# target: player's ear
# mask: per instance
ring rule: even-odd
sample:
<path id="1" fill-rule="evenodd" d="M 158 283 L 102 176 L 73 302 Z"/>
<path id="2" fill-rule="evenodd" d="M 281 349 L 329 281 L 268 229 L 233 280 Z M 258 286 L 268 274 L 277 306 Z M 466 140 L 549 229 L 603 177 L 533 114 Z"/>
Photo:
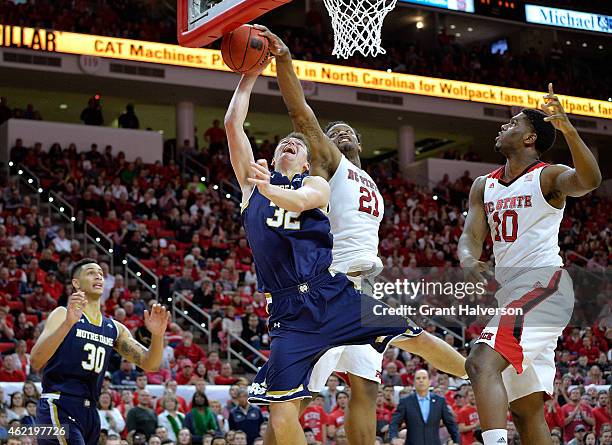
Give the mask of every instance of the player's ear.
<path id="1" fill-rule="evenodd" d="M 302 173 L 308 171 L 310 171 L 310 164 L 309 162 L 305 162 L 302 167 Z"/>
<path id="2" fill-rule="evenodd" d="M 72 284 L 72 285 L 76 292 L 80 290 L 80 284 L 78 280 L 79 279 L 74 278 L 71 280 Z"/>
<path id="3" fill-rule="evenodd" d="M 532 133 L 529 133 L 525 136 L 524 141 L 525 145 L 535 145 L 537 138 L 537 134 L 534 132 L 530 132 Z"/>

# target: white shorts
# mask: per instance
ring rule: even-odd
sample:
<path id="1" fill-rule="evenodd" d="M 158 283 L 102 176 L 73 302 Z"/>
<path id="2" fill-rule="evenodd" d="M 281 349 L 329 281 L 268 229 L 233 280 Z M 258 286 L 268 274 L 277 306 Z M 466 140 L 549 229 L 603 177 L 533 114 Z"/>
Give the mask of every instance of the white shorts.
<path id="1" fill-rule="evenodd" d="M 510 402 L 536 392 L 552 394 L 555 374 L 554 352 L 557 344 L 557 340 L 571 319 L 574 302 L 574 295 L 572 281 L 567 271 L 557 267 L 535 269 L 525 272 L 501 288 L 496 295 L 500 308 L 507 309 L 507 314 L 498 314 L 493 317 L 476 342 L 488 345 L 505 358 L 510 364 L 502 374 L 508 397 Z M 517 309 L 522 309 L 522 314 Z"/>
<path id="2" fill-rule="evenodd" d="M 383 354 L 377 352 L 371 345 L 350 345 L 335 347 L 329 350 L 317 361 L 312 371 L 308 387 L 309 391 L 318 393 L 326 386 L 327 380 L 334 371 L 346 372 L 381 384 L 381 371 Z"/>

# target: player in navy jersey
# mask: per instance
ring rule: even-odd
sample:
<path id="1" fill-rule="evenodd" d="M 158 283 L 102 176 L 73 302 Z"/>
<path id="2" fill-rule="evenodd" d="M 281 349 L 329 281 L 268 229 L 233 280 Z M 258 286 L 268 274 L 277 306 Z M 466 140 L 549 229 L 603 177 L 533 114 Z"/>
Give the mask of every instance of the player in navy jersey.
<path id="1" fill-rule="evenodd" d="M 102 269 L 94 260 L 84 259 L 75 264 L 71 273 L 74 292 L 68 299 L 67 307 L 57 307 L 47 318 L 43 332 L 31 351 L 31 366 L 36 369 L 43 368 L 42 377 L 43 392 L 37 410 L 37 424 L 44 425 L 63 426 L 66 432 L 65 436 L 38 439 L 38 445 L 54 444 L 97 445 L 100 433 L 100 421 L 96 406 L 112 349 L 146 371 L 158 370 L 162 358 L 164 334 L 170 314 L 163 306 L 156 304 L 144 314 L 145 325 L 151 333 L 151 344 L 148 349 L 136 341 L 124 325 L 103 315 L 100 310 L 100 298 L 103 292 L 104 277 Z"/>
<path id="2" fill-rule="evenodd" d="M 369 344 L 381 352 L 389 343 L 409 351 L 410 336 L 415 328 L 405 319 L 388 315 L 375 315 L 374 306 L 385 306 L 373 298 L 361 295 L 344 274 L 331 271 L 333 239 L 326 211 L 330 195 L 330 186 L 324 178 L 308 175 L 310 154 L 306 139 L 300 133 L 292 133 L 278 142 L 271 165 L 276 169 L 271 173 L 265 160 L 255 161 L 249 141 L 243 129 L 248 109 L 250 95 L 258 75 L 253 73 L 242 77 L 230 104 L 225 119 L 231 162 L 242 191 L 242 220 L 253 252 L 260 290 L 268 293 L 268 305 L 271 346 L 270 359 L 259 371 L 249 391 L 251 403 L 270 404 L 271 423 L 277 444 L 306 444 L 298 418 L 301 399 L 310 397 L 308 383 L 314 362 L 329 348 L 346 344 Z"/>

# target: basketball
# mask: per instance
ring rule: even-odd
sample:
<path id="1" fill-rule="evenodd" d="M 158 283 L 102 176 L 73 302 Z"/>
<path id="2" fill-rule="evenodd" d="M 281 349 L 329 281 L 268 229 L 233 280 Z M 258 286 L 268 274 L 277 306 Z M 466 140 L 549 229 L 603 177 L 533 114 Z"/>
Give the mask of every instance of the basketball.
<path id="1" fill-rule="evenodd" d="M 247 74 L 258 69 L 266 61 L 269 56 L 268 40 L 260 35 L 260 31 L 249 25 L 242 25 L 228 34 L 224 35 L 221 48 L 223 60 L 230 69 L 238 73 Z"/>

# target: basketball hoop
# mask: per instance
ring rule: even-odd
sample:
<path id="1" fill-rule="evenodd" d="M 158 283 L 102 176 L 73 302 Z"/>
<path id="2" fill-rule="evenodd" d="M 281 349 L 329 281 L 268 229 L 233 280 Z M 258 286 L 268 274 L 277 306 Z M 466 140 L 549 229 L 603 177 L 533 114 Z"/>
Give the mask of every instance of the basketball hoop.
<path id="1" fill-rule="evenodd" d="M 340 58 L 347 59 L 357 51 L 366 56 L 374 56 L 387 53 L 381 45 L 381 34 L 384 18 L 395 6 L 398 0 L 324 0 L 325 5 L 331 17 L 334 34 L 334 48 L 332 54 Z"/>

